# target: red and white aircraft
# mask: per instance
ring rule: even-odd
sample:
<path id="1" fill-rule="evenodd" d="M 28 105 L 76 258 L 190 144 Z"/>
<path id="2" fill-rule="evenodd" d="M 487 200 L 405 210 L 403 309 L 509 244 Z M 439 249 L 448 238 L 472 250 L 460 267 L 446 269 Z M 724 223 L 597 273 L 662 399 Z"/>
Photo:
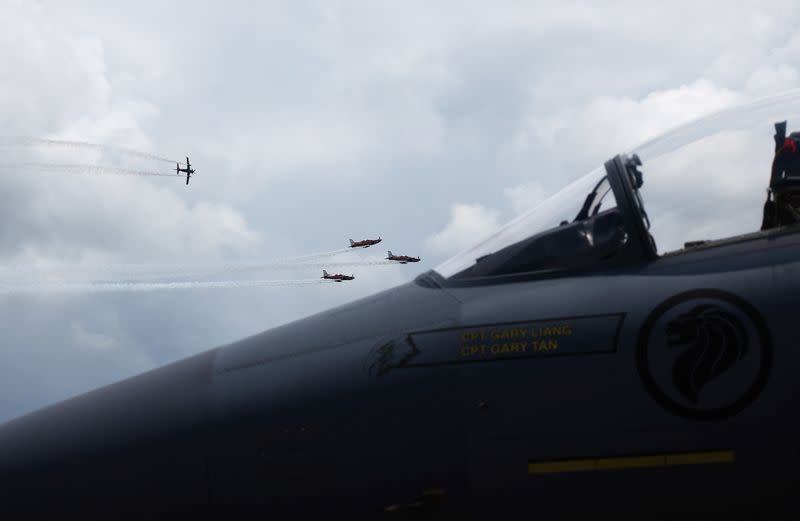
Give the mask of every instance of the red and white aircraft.
<path id="1" fill-rule="evenodd" d="M 353 275 L 349 276 L 341 274 L 334 274 L 332 275 L 327 273 L 327 271 L 323 269 L 323 276 L 320 278 L 326 279 L 330 279 L 335 281 L 340 282 L 344 280 L 351 280 L 355 279 Z"/>
<path id="2" fill-rule="evenodd" d="M 386 259 L 393 261 L 397 261 L 403 264 L 410 262 L 419 262 L 421 258 L 417 257 L 412 257 L 404 255 L 398 255 L 400 256 L 393 255 L 391 251 L 388 251 L 388 255 Z"/>
<path id="3" fill-rule="evenodd" d="M 361 247 L 365 248 L 375 244 L 379 243 L 383 240 L 379 237 L 378 239 L 368 239 L 360 241 L 354 241 L 350 238 L 350 247 L 352 248 Z"/>

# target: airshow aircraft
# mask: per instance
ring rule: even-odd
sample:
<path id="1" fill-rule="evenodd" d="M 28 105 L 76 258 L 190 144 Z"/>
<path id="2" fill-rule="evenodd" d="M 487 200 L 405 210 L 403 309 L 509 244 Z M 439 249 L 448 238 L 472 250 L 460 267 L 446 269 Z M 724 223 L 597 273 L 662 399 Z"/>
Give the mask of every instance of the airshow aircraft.
<path id="1" fill-rule="evenodd" d="M 379 237 L 378 239 L 367 239 L 360 241 L 354 241 L 350 238 L 350 248 L 364 247 L 365 248 L 379 243 L 383 240 Z"/>
<path id="2" fill-rule="evenodd" d="M 798 307 L 800 300 L 800 180 L 795 153 L 778 128 L 772 148 L 772 123 L 785 120 L 800 128 L 800 94 L 779 96 L 710 116 L 614 157 L 469 250 L 400 286 L 194 356 L 20 417 L 0 426 L 0 505 L 5 519 L 580 519 L 796 519 L 800 511 L 800 451 Z"/>
<path id="3" fill-rule="evenodd" d="M 180 168 L 179 163 L 176 163 L 176 174 L 180 174 L 181 172 L 186 173 L 186 185 L 189 185 L 190 176 L 195 173 L 195 170 L 191 168 L 190 162 L 188 156 L 186 158 L 186 168 Z"/>
<path id="4" fill-rule="evenodd" d="M 412 257 L 404 255 L 397 256 L 393 255 L 389 249 L 388 253 L 387 260 L 397 261 L 403 264 L 410 262 L 414 263 L 420 261 L 420 257 Z"/>
<path id="5" fill-rule="evenodd" d="M 341 274 L 334 274 L 332 275 L 327 273 L 327 271 L 323 270 L 323 276 L 320 278 L 335 280 L 336 282 L 340 282 L 344 280 L 354 280 L 354 275 L 349 276 Z"/>

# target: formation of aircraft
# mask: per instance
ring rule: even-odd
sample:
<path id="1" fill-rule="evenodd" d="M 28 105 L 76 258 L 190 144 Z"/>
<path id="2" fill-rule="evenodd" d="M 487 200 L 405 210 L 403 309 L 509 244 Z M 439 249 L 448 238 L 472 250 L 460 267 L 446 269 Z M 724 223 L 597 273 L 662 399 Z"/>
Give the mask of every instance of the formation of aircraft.
<path id="1" fill-rule="evenodd" d="M 367 247 L 380 243 L 382 240 L 380 237 L 376 239 L 367 239 L 359 241 L 354 241 L 351 239 L 349 240 L 350 244 L 350 248 Z"/>
<path id="2" fill-rule="evenodd" d="M 421 258 L 417 257 L 412 257 L 404 255 L 398 255 L 400 256 L 393 255 L 389 249 L 386 259 L 388 260 L 397 261 L 402 264 L 405 264 L 409 262 L 419 262 Z"/>
<path id="3" fill-rule="evenodd" d="M 702 120 L 610 160 L 471 249 L 397 287 L 194 356 L 0 424 L 0 504 L 7 519 L 535 519 L 539 520 L 626 519 L 795 519 L 800 512 L 798 384 L 797 305 L 800 292 L 800 165 L 798 152 L 782 142 L 773 159 L 773 180 L 762 229 L 758 229 L 766 175 L 748 169 L 770 159 L 769 137 L 759 130 L 790 112 L 800 123 L 800 97 L 781 96 Z M 756 134 L 754 161 L 737 160 L 745 142 L 738 119 Z M 728 235 L 721 231 L 744 212 L 746 200 L 748 233 Z M 734 141 L 703 140 L 720 121 L 726 126 L 711 136 L 736 137 Z M 698 154 L 693 145 L 704 144 L 715 154 Z"/>
<path id="4" fill-rule="evenodd" d="M 403 255 L 399 256 L 393 255 L 391 251 L 388 251 L 388 255 L 385 259 L 389 260 L 396 261 L 402 264 L 412 263 L 421 261 L 419 257 L 412 257 Z M 340 274 L 335 274 L 333 275 L 329 274 L 323 268 L 323 275 L 321 278 L 334 280 L 339 283 L 343 280 L 353 280 L 354 276 L 348 276 Z M 370 245 L 382 241 L 379 237 L 378 239 L 361 241 L 357 243 L 351 240 L 351 247 L 359 247 L 357 246 L 367 247 Z M 363 245 L 368 242 L 371 244 Z"/>
<path id="5" fill-rule="evenodd" d="M 355 277 L 353 275 L 349 276 L 341 274 L 328 274 L 326 270 L 323 270 L 323 276 L 320 278 L 333 280 L 337 282 L 345 281 L 350 280 L 354 280 Z"/>
<path id="6" fill-rule="evenodd" d="M 196 172 L 191 166 L 188 156 L 186 158 L 186 168 L 181 168 L 179 163 L 176 163 L 176 174 L 180 176 L 180 173 L 186 173 L 186 185 L 189 185 L 190 176 Z"/>

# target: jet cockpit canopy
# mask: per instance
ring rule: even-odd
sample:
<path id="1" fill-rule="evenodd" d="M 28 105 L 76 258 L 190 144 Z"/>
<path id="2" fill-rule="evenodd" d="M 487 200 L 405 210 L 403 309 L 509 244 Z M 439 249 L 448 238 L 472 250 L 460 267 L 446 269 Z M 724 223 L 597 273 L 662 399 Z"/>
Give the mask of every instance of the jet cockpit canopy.
<path id="1" fill-rule="evenodd" d="M 774 141 L 776 123 L 788 120 L 789 127 L 800 130 L 800 91 L 796 90 L 721 111 L 686 124 L 646 142 L 578 179 L 475 246 L 442 263 L 435 271 L 446 279 L 463 282 L 521 274 L 554 275 L 579 269 L 602 268 L 620 263 L 650 261 L 661 255 L 673 255 L 733 240 L 745 240 L 761 233 L 767 209 L 764 202 L 771 184 L 771 165 L 776 152 Z M 800 179 L 796 191 L 800 210 Z"/>

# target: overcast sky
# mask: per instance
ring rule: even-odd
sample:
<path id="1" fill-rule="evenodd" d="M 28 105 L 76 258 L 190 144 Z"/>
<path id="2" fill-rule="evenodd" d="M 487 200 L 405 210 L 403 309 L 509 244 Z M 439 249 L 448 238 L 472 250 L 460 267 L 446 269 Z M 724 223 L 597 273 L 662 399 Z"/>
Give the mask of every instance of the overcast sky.
<path id="1" fill-rule="evenodd" d="M 170 164 L 75 148 L 2 146 L 0 162 L 0 275 L 31 268 L 131 264 L 240 264 L 333 250 L 347 245 L 347 240 L 381 236 L 384 243 L 359 253 L 358 258 L 380 260 L 386 251 L 423 257 L 419 265 L 342 267 L 328 271 L 355 272 L 356 280 L 348 284 L 12 295 L 0 296 L 0 421 L 87 390 L 407 281 L 437 264 L 614 155 L 684 121 L 748 99 L 800 86 L 800 5 L 796 0 L 677 2 L 519 2 L 342 1 L 229 2 L 74 2 L 0 0 L 0 137 L 29 136 L 110 144 L 177 159 L 189 155 L 198 172 L 188 188 L 177 178 L 41 172 L 15 163 L 76 162 L 169 172 Z M 321 275 L 318 266 L 258 272 L 259 279 L 309 279 Z"/>

